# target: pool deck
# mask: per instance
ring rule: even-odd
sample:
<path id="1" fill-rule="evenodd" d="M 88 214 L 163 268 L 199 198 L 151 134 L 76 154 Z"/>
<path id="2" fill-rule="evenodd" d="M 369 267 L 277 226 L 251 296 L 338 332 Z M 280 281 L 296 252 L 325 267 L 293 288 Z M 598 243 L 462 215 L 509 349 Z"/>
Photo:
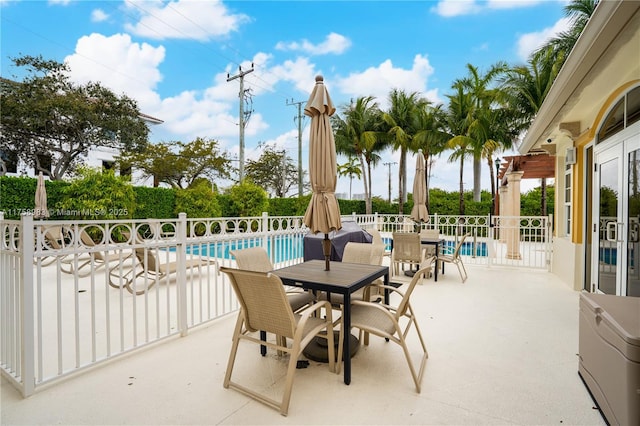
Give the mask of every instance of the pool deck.
<path id="1" fill-rule="evenodd" d="M 352 360 L 352 384 L 345 386 L 340 375 L 329 373 L 326 364 L 311 362 L 308 368 L 297 370 L 289 413 L 287 417 L 237 392 L 222 387 L 236 316 L 230 315 L 190 331 L 186 337 L 175 337 L 42 389 L 25 400 L 3 378 L 1 389 L 1 425 L 63 424 L 68 425 L 176 425 L 180 424 L 225 425 L 281 424 L 302 425 L 370 424 L 497 425 L 605 425 L 578 374 L 578 292 L 571 290 L 551 273 L 521 269 L 468 265 L 469 279 L 462 285 L 455 268 L 448 268 L 435 284 L 432 278 L 417 287 L 411 299 L 429 351 L 421 394 L 416 393 L 401 350 L 398 346 L 373 337 L 368 347 L 361 347 Z M 272 352 L 261 358 L 254 346 L 245 345 L 238 354 L 237 369 L 249 381 L 277 391 L 282 388 L 285 361 Z"/>

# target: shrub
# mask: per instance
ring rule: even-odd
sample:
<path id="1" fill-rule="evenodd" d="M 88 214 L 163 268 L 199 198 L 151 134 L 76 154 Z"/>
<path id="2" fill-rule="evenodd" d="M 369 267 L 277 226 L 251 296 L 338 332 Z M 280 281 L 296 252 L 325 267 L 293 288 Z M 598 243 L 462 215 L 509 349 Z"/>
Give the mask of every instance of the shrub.
<path id="1" fill-rule="evenodd" d="M 116 176 L 113 170 L 107 170 L 87 168 L 79 168 L 77 177 L 62 191 L 63 198 L 56 203 L 55 207 L 62 217 L 66 219 L 106 219 L 123 219 L 132 218 L 135 207 L 135 194 L 132 186 L 126 177 Z"/>

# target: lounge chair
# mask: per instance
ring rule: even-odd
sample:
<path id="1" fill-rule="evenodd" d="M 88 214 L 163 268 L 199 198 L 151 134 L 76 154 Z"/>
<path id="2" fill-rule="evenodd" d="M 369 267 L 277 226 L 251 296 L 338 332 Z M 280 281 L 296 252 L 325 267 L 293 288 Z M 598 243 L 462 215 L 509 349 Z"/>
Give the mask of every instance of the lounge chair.
<path id="1" fill-rule="evenodd" d="M 69 266 L 61 266 L 60 271 L 71 274 L 76 274 L 80 277 L 85 277 L 91 275 L 92 273 L 114 261 L 121 262 L 131 257 L 131 253 L 125 253 L 121 250 L 117 252 L 110 252 L 106 253 L 102 251 L 94 251 L 88 252 L 88 258 L 82 258 L 76 255 L 73 259 L 66 259 L 64 264 Z M 80 231 L 80 242 L 86 247 L 90 248 L 97 246 L 90 235 L 82 228 Z"/>
<path id="2" fill-rule="evenodd" d="M 65 232 L 62 226 L 53 226 L 49 227 L 43 228 L 43 250 L 63 250 L 65 247 Z M 41 257 L 41 266 L 47 266 L 56 262 L 60 256 L 51 255 L 51 256 Z M 61 261 L 65 261 L 66 255 L 61 257 Z M 34 264 L 36 264 L 38 260 L 34 259 Z M 69 263 L 68 259 L 65 263 Z"/>
<path id="3" fill-rule="evenodd" d="M 133 268 L 127 266 L 119 265 L 114 266 L 109 272 L 109 284 L 115 288 L 126 288 L 131 294 L 140 295 L 146 292 L 161 280 L 170 276 L 178 272 L 179 262 L 173 261 L 161 263 L 156 256 L 153 249 L 149 248 L 135 248 L 135 258 Z M 188 271 L 192 271 L 196 268 L 200 271 L 205 262 L 203 259 L 195 258 L 186 260 L 185 266 Z M 138 285 L 139 280 L 142 284 Z"/>

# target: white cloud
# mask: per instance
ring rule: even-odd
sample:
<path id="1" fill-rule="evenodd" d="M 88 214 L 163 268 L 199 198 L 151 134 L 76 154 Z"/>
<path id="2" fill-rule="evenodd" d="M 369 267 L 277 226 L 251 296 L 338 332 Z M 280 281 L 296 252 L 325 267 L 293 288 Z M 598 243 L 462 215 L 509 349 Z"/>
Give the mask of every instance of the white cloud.
<path id="1" fill-rule="evenodd" d="M 279 81 L 287 81 L 293 83 L 297 89 L 308 96 L 313 88 L 315 77 L 318 73 L 315 68 L 315 64 L 309 62 L 309 58 L 299 57 L 294 60 L 286 60 L 283 64 L 275 66 L 270 69 L 270 73 Z M 327 82 L 327 87 L 330 91 L 331 82 Z"/>
<path id="2" fill-rule="evenodd" d="M 211 38 L 225 36 L 232 32 L 237 31 L 241 24 L 249 21 L 249 17 L 243 14 L 236 14 L 230 13 L 226 6 L 219 0 L 205 1 L 178 0 L 170 2 L 146 2 L 141 4 L 130 2 L 125 3 L 129 9 L 141 15 L 140 20 L 134 24 L 128 24 L 124 27 L 134 34 L 156 39 L 193 39 L 203 41 L 211 40 Z"/>
<path id="3" fill-rule="evenodd" d="M 481 10 L 481 7 L 476 4 L 475 0 L 440 0 L 437 5 L 432 8 L 432 11 L 441 16 L 446 17 L 451 17 L 476 13 Z"/>
<path id="4" fill-rule="evenodd" d="M 81 37 L 77 42 L 75 53 L 65 58 L 71 70 L 71 76 L 74 81 L 81 83 L 92 81 L 100 82 L 117 94 L 124 94 L 138 101 L 140 107 L 144 112 L 152 114 L 143 110 L 148 109 L 158 102 L 158 97 L 154 90 L 157 84 L 162 80 L 162 76 L 158 69 L 159 64 L 164 60 L 166 50 L 162 46 L 154 47 L 146 43 L 134 43 L 128 34 L 118 34 L 108 37 L 97 33 Z"/>
<path id="5" fill-rule="evenodd" d="M 91 21 L 94 22 L 101 22 L 106 21 L 109 17 L 110 16 L 101 9 L 96 9 L 92 11 L 91 16 Z"/>
<path id="6" fill-rule="evenodd" d="M 342 93 L 356 97 L 374 95 L 379 105 L 383 109 L 387 107 L 387 96 L 390 91 L 395 88 L 404 90 L 408 92 L 419 92 L 424 95 L 436 95 L 434 91 L 427 91 L 427 81 L 429 76 L 433 74 L 433 68 L 426 57 L 419 54 L 414 57 L 413 65 L 411 69 L 405 69 L 394 67 L 391 60 L 386 60 L 378 66 L 369 68 L 359 73 L 353 73 L 346 77 L 338 80 L 338 86 Z M 429 99 L 435 102 L 438 99 Z"/>
<path id="7" fill-rule="evenodd" d="M 488 0 L 487 7 L 493 9 L 509 9 L 527 7 L 533 6 L 542 3 L 542 0 Z"/>
<path id="8" fill-rule="evenodd" d="M 531 53 L 539 48 L 547 41 L 561 32 L 568 30 L 570 27 L 570 20 L 567 18 L 562 18 L 555 23 L 552 27 L 545 28 L 541 31 L 524 34 L 520 36 L 517 42 L 517 50 L 518 56 L 523 62 L 526 61 Z"/>
<path id="9" fill-rule="evenodd" d="M 543 0 L 489 0 L 483 3 L 480 3 L 475 0 L 440 0 L 431 10 L 442 17 L 451 17 L 475 14 L 486 9 L 508 9 L 528 7 L 542 3 Z"/>
<path id="10" fill-rule="evenodd" d="M 277 43 L 276 49 L 281 50 L 301 51 L 308 54 L 313 55 L 338 54 L 342 54 L 351 46 L 351 42 L 348 38 L 336 33 L 330 33 L 325 39 L 324 41 L 319 44 L 314 45 L 314 44 L 305 39 L 299 42 L 292 42 L 288 43 L 282 42 Z"/>
<path id="11" fill-rule="evenodd" d="M 71 3 L 71 0 L 49 0 L 48 3 L 52 5 L 59 5 L 66 6 Z"/>

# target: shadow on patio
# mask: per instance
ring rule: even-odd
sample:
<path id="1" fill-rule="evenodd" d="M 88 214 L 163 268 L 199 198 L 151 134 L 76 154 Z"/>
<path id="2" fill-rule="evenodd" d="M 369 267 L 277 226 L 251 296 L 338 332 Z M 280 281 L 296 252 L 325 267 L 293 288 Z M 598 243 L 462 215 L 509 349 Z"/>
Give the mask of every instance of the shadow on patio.
<path id="1" fill-rule="evenodd" d="M 222 385 L 236 315 L 231 315 L 191 331 L 187 337 L 171 339 L 41 390 L 25 400 L 3 378 L 2 385 L 2 424 L 386 424 L 562 424 L 598 425 L 605 424 L 577 373 L 579 293 L 568 288 L 553 275 L 546 272 L 468 265 L 469 279 L 462 285 L 456 270 L 450 268 L 434 283 L 432 278 L 417 287 L 412 298 L 429 352 L 421 394 L 417 394 L 399 346 L 372 337 L 370 347 L 361 347 L 353 359 L 351 385 L 345 386 L 340 375 L 329 373 L 326 366 L 312 361 L 308 368 L 297 370 L 290 409 L 287 417 L 235 391 L 224 389 Z M 238 368 L 266 387 L 272 383 L 277 392 L 282 386 L 286 363 L 271 352 L 263 359 L 252 345 L 246 345 L 239 351 Z"/>

